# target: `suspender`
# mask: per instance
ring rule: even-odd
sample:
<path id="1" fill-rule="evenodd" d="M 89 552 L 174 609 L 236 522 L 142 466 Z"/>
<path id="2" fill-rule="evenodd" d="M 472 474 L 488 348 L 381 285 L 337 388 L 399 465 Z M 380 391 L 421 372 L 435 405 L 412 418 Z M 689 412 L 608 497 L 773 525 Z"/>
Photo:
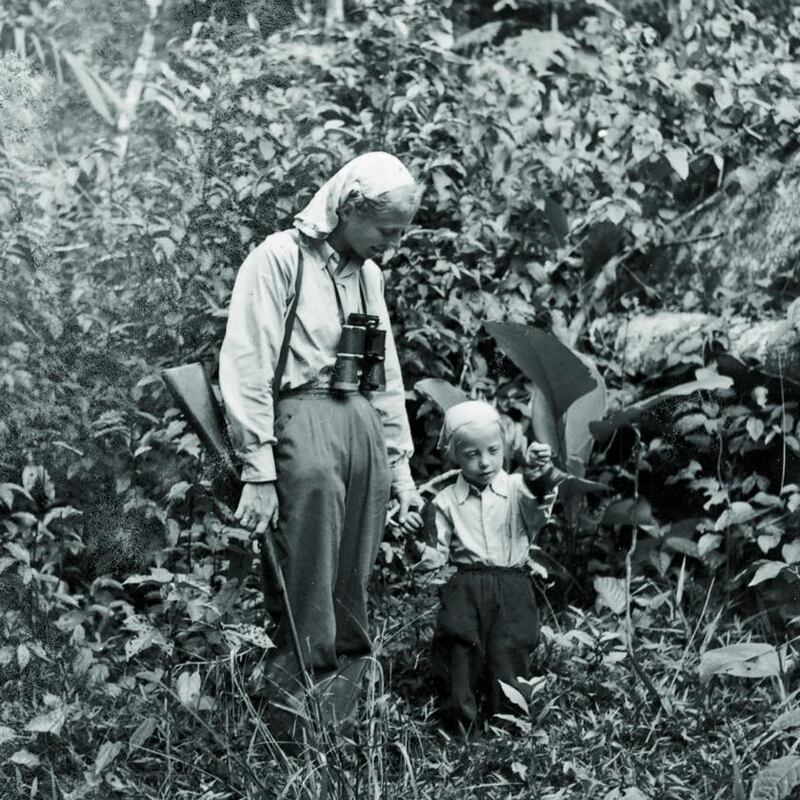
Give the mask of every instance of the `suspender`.
<path id="1" fill-rule="evenodd" d="M 285 321 L 284 335 L 272 382 L 272 397 L 276 400 L 280 393 L 281 384 L 287 360 L 290 341 L 295 321 L 302 284 L 303 276 L 303 247 L 301 241 L 298 241 L 298 262 L 295 286 L 295 293 Z M 359 271 L 359 290 L 363 314 L 369 313 L 366 298 L 366 292 L 363 280 L 363 271 Z M 331 276 L 341 317 L 343 315 L 343 310 L 335 282 Z"/>
<path id="2" fill-rule="evenodd" d="M 326 269 L 330 277 L 337 305 L 340 323 L 345 325 L 346 319 L 344 309 L 334 276 Z M 361 303 L 361 313 L 367 315 L 368 311 L 366 296 L 366 292 L 363 280 L 363 269 L 359 269 L 359 274 L 358 278 L 359 286 L 359 291 Z"/>
<path id="3" fill-rule="evenodd" d="M 284 335 L 272 382 L 272 396 L 276 400 L 280 392 L 282 379 L 288 355 L 289 345 L 294 325 L 302 285 L 303 271 L 303 245 L 298 241 L 298 262 L 295 286 L 295 293 L 285 323 Z"/>

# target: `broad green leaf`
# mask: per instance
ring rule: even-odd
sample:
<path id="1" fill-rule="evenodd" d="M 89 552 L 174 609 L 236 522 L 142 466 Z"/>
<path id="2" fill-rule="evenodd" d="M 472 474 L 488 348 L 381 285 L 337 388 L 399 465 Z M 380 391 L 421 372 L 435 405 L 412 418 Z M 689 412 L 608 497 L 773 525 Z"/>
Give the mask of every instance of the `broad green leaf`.
<path id="1" fill-rule="evenodd" d="M 717 549 L 721 543 L 723 538 L 721 534 L 711 533 L 704 533 L 698 541 L 698 553 L 701 558 L 710 552 Z"/>
<path id="2" fill-rule="evenodd" d="M 467 395 L 458 387 L 442 379 L 428 378 L 416 382 L 414 386 L 415 391 L 425 396 L 439 407 L 444 412 L 452 406 L 469 399 Z"/>
<path id="3" fill-rule="evenodd" d="M 766 554 L 780 543 L 782 539 L 782 533 L 778 532 L 774 532 L 772 533 L 762 534 L 757 537 L 757 543 L 762 552 Z"/>
<path id="4" fill-rule="evenodd" d="M 161 632 L 154 628 L 147 628 L 137 632 L 135 637 L 125 642 L 125 651 L 126 659 L 129 660 L 137 654 L 153 645 L 157 645 L 167 652 L 171 651 L 172 647 L 166 640 Z"/>
<path id="5" fill-rule="evenodd" d="M 754 441 L 758 441 L 764 433 L 765 426 L 763 421 L 756 417 L 748 417 L 746 424 L 746 428 L 750 436 Z"/>
<path id="6" fill-rule="evenodd" d="M 191 488 L 191 484 L 186 481 L 181 481 L 171 486 L 167 496 L 168 501 L 182 500 L 185 499 L 187 493 Z"/>
<path id="7" fill-rule="evenodd" d="M 14 496 L 11 488 L 11 484 L 3 483 L 0 486 L 0 499 L 10 510 L 13 506 Z"/>
<path id="8" fill-rule="evenodd" d="M 123 581 L 123 585 L 136 585 L 146 583 L 152 583 L 165 584 L 170 582 L 175 577 L 173 573 L 161 567 L 151 568 L 151 575 L 134 575 L 129 577 Z"/>
<path id="9" fill-rule="evenodd" d="M 30 566 L 30 554 L 26 548 L 13 542 L 7 542 L 5 545 L 6 548 L 16 560 L 24 563 Z"/>
<path id="10" fill-rule="evenodd" d="M 158 720 L 154 717 L 146 717 L 139 725 L 129 739 L 129 747 L 132 749 L 140 747 L 148 740 L 158 727 Z"/>
<path id="11" fill-rule="evenodd" d="M 682 180 L 687 180 L 689 173 L 688 151 L 683 147 L 675 147 L 665 151 L 665 156 L 671 167 Z"/>
<path id="12" fill-rule="evenodd" d="M 515 687 L 500 680 L 499 682 L 501 690 L 508 699 L 525 714 L 527 715 L 529 710 L 527 702 L 521 692 Z"/>
<path id="13" fill-rule="evenodd" d="M 800 728 L 800 708 L 794 708 L 782 713 L 770 725 L 770 729 L 780 731 Z"/>
<path id="14" fill-rule="evenodd" d="M 9 727 L 4 725 L 0 725 L 0 745 L 17 737 L 13 729 Z"/>
<path id="15" fill-rule="evenodd" d="M 587 4 L 593 6 L 597 7 L 616 16 L 624 18 L 624 15 L 607 0 L 587 0 Z"/>
<path id="16" fill-rule="evenodd" d="M 576 353 L 562 343 L 555 337 L 537 328 L 516 323 L 489 322 L 486 326 L 487 330 L 495 339 L 500 348 L 533 382 L 547 390 L 552 399 L 553 411 L 560 417 L 576 400 L 595 388 L 595 382 L 589 369 Z"/>
<path id="17" fill-rule="evenodd" d="M 197 707 L 200 696 L 201 679 L 199 671 L 190 672 L 186 671 L 181 673 L 177 681 L 176 688 L 179 699 L 182 704 L 188 707 L 193 708 Z"/>
<path id="18" fill-rule="evenodd" d="M 245 642 L 267 650 L 275 647 L 274 643 L 262 627 L 243 623 L 225 625 L 223 629 L 223 635 L 232 647 Z"/>
<path id="19" fill-rule="evenodd" d="M 602 604 L 609 608 L 613 613 L 618 615 L 623 614 L 627 606 L 625 591 L 625 583 L 624 579 L 618 579 L 605 576 L 599 576 L 594 579 L 594 587 L 598 594 L 598 598 Z"/>
<path id="20" fill-rule="evenodd" d="M 555 458 L 565 460 L 565 450 L 559 429 L 558 418 L 553 408 L 551 395 L 539 385 L 534 383 L 531 390 L 530 407 L 530 416 L 533 435 L 537 442 L 549 445 Z"/>
<path id="21" fill-rule="evenodd" d="M 612 502 L 605 510 L 602 524 L 613 525 L 625 525 L 638 526 L 654 524 L 651 505 L 646 498 L 641 497 L 637 500 L 629 498 Z"/>
<path id="22" fill-rule="evenodd" d="M 781 552 L 784 561 L 790 564 L 794 564 L 800 562 L 800 539 L 796 539 L 789 543 L 788 543 L 782 547 Z"/>
<path id="23" fill-rule="evenodd" d="M 12 754 L 9 760 L 13 763 L 33 769 L 40 765 L 39 757 L 25 749 L 21 749 Z"/>
<path id="24" fill-rule="evenodd" d="M 20 671 L 24 670 L 30 662 L 31 656 L 29 648 L 23 643 L 18 645 L 16 652 L 18 664 Z"/>
<path id="25" fill-rule="evenodd" d="M 624 204 L 618 203 L 610 203 L 606 208 L 606 214 L 610 222 L 618 226 L 623 220 L 626 214 L 626 208 Z"/>
<path id="26" fill-rule="evenodd" d="M 689 556 L 693 558 L 700 558 L 698 544 L 687 538 L 680 536 L 668 536 L 664 541 L 664 546 L 668 549 L 674 552 Z"/>
<path id="27" fill-rule="evenodd" d="M 519 36 L 511 37 L 504 42 L 503 49 L 512 57 L 526 61 L 531 65 L 537 75 L 547 74 L 551 65 L 565 66 L 566 60 L 571 57 L 574 50 L 574 41 L 558 31 L 549 31 L 530 28 L 522 32 Z"/>
<path id="28" fill-rule="evenodd" d="M 749 503 L 742 501 L 734 501 L 720 516 L 716 521 L 714 527 L 715 531 L 720 531 L 730 526 L 743 524 L 751 520 L 761 512 L 756 511 Z"/>
<path id="29" fill-rule="evenodd" d="M 44 733 L 50 733 L 56 736 L 59 736 L 66 720 L 66 716 L 63 708 L 59 707 L 34 718 L 26 724 L 25 730 L 29 732 Z"/>
<path id="30" fill-rule="evenodd" d="M 784 562 L 778 561 L 769 561 L 761 563 L 748 585 L 755 586 L 765 581 L 772 579 L 782 572 L 789 565 Z"/>
<path id="31" fill-rule="evenodd" d="M 794 755 L 787 755 L 769 762 L 769 764 L 758 772 L 751 787 L 750 800 L 785 800 L 800 783 L 800 756 Z"/>
<path id="32" fill-rule="evenodd" d="M 568 467 L 571 459 L 578 459 L 584 465 L 588 463 L 594 442 L 594 437 L 589 426 L 593 423 L 602 419 L 606 411 L 607 393 L 605 383 L 592 359 L 582 353 L 574 353 L 585 365 L 595 383 L 595 387 L 572 402 L 562 417 L 563 425 L 563 434 Z"/>
<path id="33" fill-rule="evenodd" d="M 114 121 L 99 85 L 93 74 L 78 57 L 66 51 L 60 51 L 81 86 L 92 107 L 109 125 L 113 125 Z"/>
<path id="34" fill-rule="evenodd" d="M 713 675 L 721 674 L 739 677 L 752 678 L 774 677 L 780 675 L 781 667 L 777 650 L 771 645 L 763 643 L 743 643 L 706 651 L 702 656 L 699 670 L 701 682 L 707 682 Z"/>
<path id="35" fill-rule="evenodd" d="M 96 756 L 94 766 L 94 771 L 95 775 L 100 775 L 115 759 L 119 754 L 123 747 L 123 743 L 116 741 L 105 742 L 100 748 Z"/>

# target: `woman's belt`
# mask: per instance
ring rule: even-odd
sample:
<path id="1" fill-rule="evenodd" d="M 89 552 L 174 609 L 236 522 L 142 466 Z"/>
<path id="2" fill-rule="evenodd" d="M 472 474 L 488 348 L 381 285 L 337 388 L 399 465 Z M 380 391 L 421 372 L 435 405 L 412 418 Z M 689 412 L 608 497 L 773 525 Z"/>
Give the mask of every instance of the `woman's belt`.
<path id="1" fill-rule="evenodd" d="M 346 395 L 352 395 L 362 393 L 357 389 L 350 391 L 344 391 L 337 389 L 333 389 L 332 382 L 333 379 L 332 370 L 324 368 L 320 372 L 317 377 L 310 381 L 294 388 L 282 389 L 278 397 L 278 400 L 291 397 L 306 396 L 325 396 L 340 397 Z"/>
<path id="2" fill-rule="evenodd" d="M 484 563 L 467 563 L 456 565 L 457 572 L 510 572 L 525 573 L 525 568 L 524 564 L 509 566 L 482 564 Z"/>

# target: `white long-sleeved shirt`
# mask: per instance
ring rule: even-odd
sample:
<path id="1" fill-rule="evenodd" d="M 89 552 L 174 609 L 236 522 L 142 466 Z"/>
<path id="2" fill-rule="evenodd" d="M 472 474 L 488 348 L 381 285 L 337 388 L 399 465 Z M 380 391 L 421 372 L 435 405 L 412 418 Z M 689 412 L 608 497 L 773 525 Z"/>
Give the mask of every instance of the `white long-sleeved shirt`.
<path id="1" fill-rule="evenodd" d="M 386 333 L 386 390 L 373 392 L 368 396 L 382 419 L 394 489 L 413 488 L 408 461 L 414 450 L 405 408 L 405 391 L 383 291 L 383 279 L 380 269 L 372 260 L 346 262 L 340 271 L 340 255 L 326 242 L 307 239 L 293 229 L 270 235 L 248 255 L 238 273 L 232 294 L 226 331 L 220 354 L 219 380 L 233 446 L 243 465 L 241 480 L 248 482 L 276 480 L 274 456 L 274 402 L 271 385 L 284 333 L 286 316 L 294 297 L 299 243 L 303 246 L 303 281 L 280 391 L 286 391 L 330 377 L 342 329 L 333 282 L 341 299 L 345 319 L 350 312 L 363 313 L 358 277 L 361 272 L 368 313 L 377 315 Z"/>
<path id="2" fill-rule="evenodd" d="M 489 485 L 482 490 L 467 482 L 461 473 L 454 483 L 441 491 L 433 500 L 437 538 L 437 547 L 426 546 L 417 567 L 423 570 L 435 569 L 449 562 L 454 565 L 478 564 L 509 567 L 525 564 L 531 542 L 540 529 L 549 521 L 557 495 L 557 490 L 545 495 L 541 503 L 527 488 L 522 474 L 509 474 L 502 469 Z"/>

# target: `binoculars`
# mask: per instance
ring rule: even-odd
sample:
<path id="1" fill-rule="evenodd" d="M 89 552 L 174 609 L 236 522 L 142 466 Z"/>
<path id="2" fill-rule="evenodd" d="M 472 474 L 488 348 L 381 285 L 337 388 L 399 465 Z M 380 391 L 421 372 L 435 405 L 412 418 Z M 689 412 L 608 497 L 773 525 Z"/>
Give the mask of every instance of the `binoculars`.
<path id="1" fill-rule="evenodd" d="M 386 330 L 379 328 L 379 318 L 373 315 L 350 313 L 343 327 L 333 372 L 332 388 L 336 391 L 344 392 L 381 390 L 385 388 L 385 348 Z"/>

